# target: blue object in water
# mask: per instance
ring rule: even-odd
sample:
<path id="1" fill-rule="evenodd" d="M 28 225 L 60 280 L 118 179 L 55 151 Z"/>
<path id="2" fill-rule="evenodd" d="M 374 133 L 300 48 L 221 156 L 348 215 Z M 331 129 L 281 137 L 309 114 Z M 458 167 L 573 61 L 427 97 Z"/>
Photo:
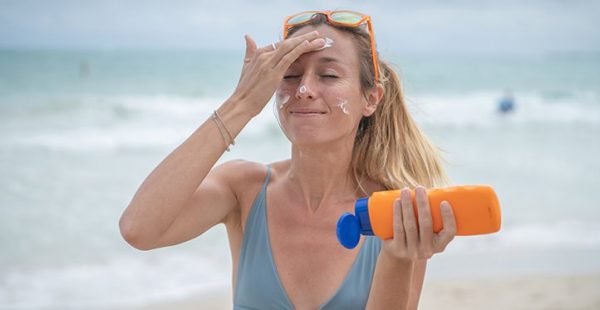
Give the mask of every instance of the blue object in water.
<path id="1" fill-rule="evenodd" d="M 499 112 L 503 113 L 507 113 L 512 111 L 513 109 L 514 111 L 514 101 L 511 99 L 513 98 L 504 97 L 506 98 L 501 99 L 498 105 Z"/>

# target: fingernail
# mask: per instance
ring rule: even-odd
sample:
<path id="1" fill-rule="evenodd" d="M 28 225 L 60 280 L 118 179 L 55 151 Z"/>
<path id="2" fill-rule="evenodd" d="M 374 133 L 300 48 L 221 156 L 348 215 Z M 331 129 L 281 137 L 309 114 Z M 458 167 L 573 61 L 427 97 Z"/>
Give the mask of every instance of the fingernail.
<path id="1" fill-rule="evenodd" d="M 318 39 L 314 40 L 319 42 L 317 43 L 322 46 L 316 50 L 319 51 L 332 46 L 333 40 L 327 37 L 323 39 Z"/>
<path id="2" fill-rule="evenodd" d="M 319 39 L 315 40 L 318 45 L 322 45 L 314 50 L 315 51 L 320 51 L 326 48 L 327 46 L 326 47 L 326 42 L 322 39 Z"/>

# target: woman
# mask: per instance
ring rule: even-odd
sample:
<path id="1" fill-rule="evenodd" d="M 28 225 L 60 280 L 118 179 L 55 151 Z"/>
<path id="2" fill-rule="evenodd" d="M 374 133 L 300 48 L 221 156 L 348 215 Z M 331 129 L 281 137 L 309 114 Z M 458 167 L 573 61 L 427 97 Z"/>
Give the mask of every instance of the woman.
<path id="1" fill-rule="evenodd" d="M 424 277 L 426 262 L 435 253 L 442 251 L 455 235 L 454 219 L 450 206 L 442 202 L 444 230 L 434 235 L 424 188 L 443 184 L 445 176 L 436 151 L 417 127 L 406 110 L 396 74 L 386 63 L 377 60 L 370 18 L 360 13 L 340 11 L 336 12 L 305 12 L 291 16 L 284 24 L 284 41 L 260 48 L 246 35 L 246 56 L 239 83 L 233 94 L 181 145 L 172 152 L 144 181 L 120 220 L 120 227 L 125 240 L 138 249 L 146 250 L 177 244 L 194 238 L 220 223 L 226 224 L 233 264 L 234 309 L 393 309 L 416 308 Z M 282 129 L 292 144 L 291 159 L 265 165 L 236 159 L 212 168 L 246 124 L 264 108 L 274 92 L 276 96 L 278 118 Z M 375 237 L 362 238 L 362 243 L 351 251 L 342 247 L 335 237 L 336 221 L 343 212 L 353 212 L 354 201 L 375 191 L 406 187 L 394 205 L 394 239 L 382 241 Z M 413 211 L 407 187 L 417 187 L 418 224 Z"/>

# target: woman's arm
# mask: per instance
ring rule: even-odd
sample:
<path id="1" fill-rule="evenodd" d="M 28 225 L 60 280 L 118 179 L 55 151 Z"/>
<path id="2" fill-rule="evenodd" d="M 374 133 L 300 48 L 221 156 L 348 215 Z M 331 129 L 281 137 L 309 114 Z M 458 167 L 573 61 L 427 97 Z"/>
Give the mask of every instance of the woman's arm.
<path id="1" fill-rule="evenodd" d="M 129 243 L 138 249 L 145 250 L 176 244 L 189 240 L 201 234 L 211 227 L 221 222 L 237 205 L 237 199 L 231 185 L 235 171 L 239 171 L 240 162 L 225 163 L 212 171 L 210 170 L 226 149 L 226 145 L 215 122 L 209 118 L 184 142 L 165 158 L 151 173 L 145 180 L 122 215 L 119 223 L 122 236 Z M 241 104 L 229 99 L 219 109 L 219 113 L 228 128 L 235 137 L 252 118 L 252 114 L 244 111 Z"/>
<path id="2" fill-rule="evenodd" d="M 419 187 L 415 190 L 418 214 L 418 226 L 414 213 L 409 190 L 403 189 L 401 197 L 394 202 L 394 239 L 385 240 L 377 262 L 368 302 L 366 308 L 371 310 L 376 309 L 417 309 L 425 274 L 427 260 L 435 253 L 442 252 L 455 235 L 456 231 L 456 225 L 452 210 L 447 202 L 442 202 L 441 209 L 444 228 L 438 233 L 434 235 L 432 225 L 431 214 L 426 193 L 424 188 Z"/>
<path id="3" fill-rule="evenodd" d="M 139 249 L 146 250 L 180 243 L 196 237 L 211 227 L 225 220 L 230 212 L 239 206 L 233 185 L 242 177 L 244 169 L 240 169 L 239 162 L 227 163 L 210 171 L 224 152 L 229 141 L 225 142 L 220 130 L 215 121 L 210 119 L 204 122 L 190 137 L 163 160 L 145 180 L 122 215 L 119 223 L 121 234 L 128 243 Z M 246 54 L 239 82 L 233 94 L 218 110 L 224 125 L 234 138 L 254 116 L 261 112 L 272 96 L 283 77 L 285 70 L 302 54 L 323 47 L 324 39 L 317 39 L 319 33 L 311 32 L 284 41 L 275 51 L 271 45 L 259 49 L 250 37 L 246 37 Z"/>
<path id="4" fill-rule="evenodd" d="M 423 285 L 427 260 L 425 259 L 414 261 L 399 261 L 395 258 L 388 255 L 382 251 L 378 258 L 368 303 L 366 309 L 417 309 L 418 303 Z"/>

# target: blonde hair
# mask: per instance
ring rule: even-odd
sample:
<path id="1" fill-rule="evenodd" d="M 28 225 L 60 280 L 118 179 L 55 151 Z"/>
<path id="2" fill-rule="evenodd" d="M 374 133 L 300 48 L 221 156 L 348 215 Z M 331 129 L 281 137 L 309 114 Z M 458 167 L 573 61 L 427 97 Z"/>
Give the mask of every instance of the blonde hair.
<path id="1" fill-rule="evenodd" d="M 420 129 L 407 110 L 399 78 L 395 71 L 385 61 L 379 61 L 379 69 L 381 73 L 381 82 L 385 89 L 383 97 L 373 115 L 362 119 L 355 139 L 352 160 L 353 173 L 357 181 L 360 180 L 359 176 L 366 176 L 389 189 L 401 188 L 405 186 L 412 187 L 419 185 L 427 187 L 443 186 L 449 182 L 444 170 L 439 152 Z M 373 82 L 374 74 L 368 78 Z M 372 67 L 369 57 L 368 64 Z M 360 83 L 365 84 L 366 80 Z"/>
<path id="2" fill-rule="evenodd" d="M 408 112 L 405 102 L 399 77 L 390 65 L 380 59 L 378 63 L 380 75 L 380 82 L 384 88 L 384 95 L 375 112 L 370 117 L 365 117 L 360 121 L 354 144 L 351 165 L 351 169 L 358 186 L 364 194 L 368 194 L 362 186 L 360 180 L 365 177 L 383 186 L 387 189 L 398 189 L 406 186 L 413 187 L 420 185 L 427 187 L 443 186 L 449 182 L 442 164 L 442 159 L 437 148 L 433 145 L 417 125 Z M 317 13 L 310 22 L 291 28 L 288 36 L 302 27 L 309 25 L 315 26 L 323 24 L 351 33 L 358 51 L 360 66 L 360 80 L 362 92 L 365 97 L 368 90 L 375 86 L 369 34 L 359 27 L 344 27 L 327 23 L 326 16 Z"/>

